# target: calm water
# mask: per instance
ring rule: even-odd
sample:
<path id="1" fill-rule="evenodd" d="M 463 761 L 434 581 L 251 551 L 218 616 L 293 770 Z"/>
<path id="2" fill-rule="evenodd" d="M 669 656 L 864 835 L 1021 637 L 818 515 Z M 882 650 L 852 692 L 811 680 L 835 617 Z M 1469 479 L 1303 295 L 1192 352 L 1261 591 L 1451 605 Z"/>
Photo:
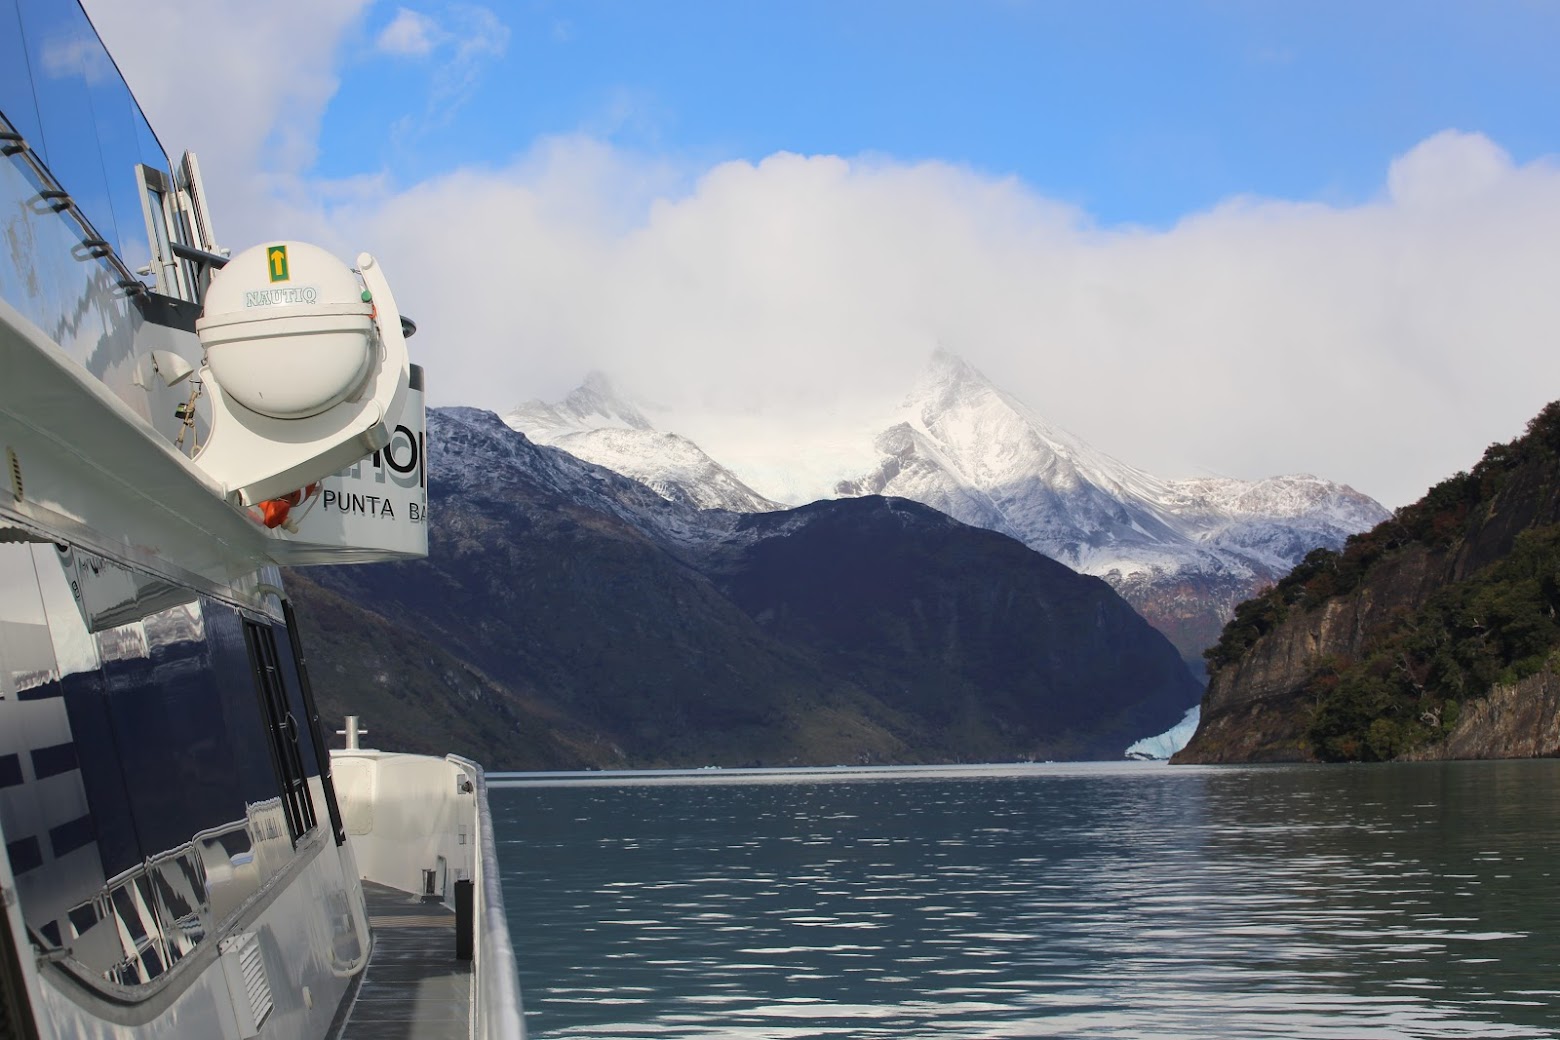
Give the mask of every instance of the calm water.
<path id="1" fill-rule="evenodd" d="M 963 776 L 936 774 L 735 783 L 698 781 L 499 788 L 492 792 L 507 901 L 533 1037 L 1075 1037 L 1190 1038 L 1560 1037 L 1560 762 L 1312 768 L 1204 769 L 1130 765 L 1034 767 Z"/>

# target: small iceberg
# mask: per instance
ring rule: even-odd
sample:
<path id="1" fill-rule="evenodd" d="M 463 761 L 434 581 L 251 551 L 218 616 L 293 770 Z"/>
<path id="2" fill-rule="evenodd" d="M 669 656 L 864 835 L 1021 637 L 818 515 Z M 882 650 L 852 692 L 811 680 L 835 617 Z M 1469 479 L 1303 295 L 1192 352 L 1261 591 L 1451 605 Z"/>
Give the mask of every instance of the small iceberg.
<path id="1" fill-rule="evenodd" d="M 1187 744 L 1195 732 L 1200 719 L 1200 704 L 1189 708 L 1180 722 L 1166 732 L 1139 740 L 1124 751 L 1127 759 L 1159 761 L 1167 760 Z"/>

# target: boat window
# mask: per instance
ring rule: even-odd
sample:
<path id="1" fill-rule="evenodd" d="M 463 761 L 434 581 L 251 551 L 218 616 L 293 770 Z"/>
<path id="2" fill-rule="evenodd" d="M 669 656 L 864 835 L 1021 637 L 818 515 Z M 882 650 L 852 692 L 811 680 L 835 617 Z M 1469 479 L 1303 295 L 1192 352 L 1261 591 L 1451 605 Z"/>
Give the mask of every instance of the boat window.
<path id="1" fill-rule="evenodd" d="M 284 648 L 286 658 L 284 672 L 296 682 L 308 727 L 317 774 L 329 817 L 335 842 L 339 846 L 346 843 L 346 833 L 337 796 L 322 722 L 312 689 L 295 614 L 290 601 L 283 599 L 287 638 Z"/>
<path id="2" fill-rule="evenodd" d="M 167 174 L 171 167 L 151 128 L 78 4 L 47 0 L 0 0 L 0 111 L 6 132 L 14 130 L 21 142 L 8 136 L 0 153 L 0 206 L 7 214 L 7 235 L 27 247 L 0 250 L 0 295 L 145 418 L 146 393 L 134 383 L 137 332 L 142 320 L 132 298 L 145 296 L 134 283 L 150 284 L 151 277 L 134 274 L 151 260 L 136 180 L 137 163 Z"/>
<path id="3" fill-rule="evenodd" d="M 305 699 L 293 642 L 288 632 L 272 628 L 272 641 L 276 651 L 280 677 L 284 687 L 287 710 L 296 717 L 299 728 L 298 750 L 304 776 L 317 776 L 321 771 L 317 749 L 308 729 L 308 724 L 312 714 Z"/>
<path id="4" fill-rule="evenodd" d="M 37 948 L 57 951 L 79 972 L 131 986 L 154 979 L 223 927 L 294 855 L 287 802 L 278 784 L 242 616 L 235 608 L 76 549 L 38 540 L 13 528 L 0 527 L 0 822 L 28 933 Z"/>
<path id="5" fill-rule="evenodd" d="M 166 176 L 156 169 L 143 165 L 136 165 L 135 170 L 146 234 L 152 253 L 152 271 L 157 291 L 164 295 L 188 299 L 183 267 L 172 251 L 171 244 L 174 239 L 168 221 L 173 188 Z"/>
<path id="6" fill-rule="evenodd" d="M 0 113 L 29 141 L 41 140 L 41 131 L 36 100 L 21 30 L 20 14 L 14 0 L 0 0 Z"/>
<path id="7" fill-rule="evenodd" d="M 110 202 L 101 146 L 96 133 L 90 79 L 118 75 L 80 6 L 49 0 L 18 0 L 18 11 L 42 129 L 41 142 L 29 142 L 107 241 L 117 243 L 117 231 Z M 119 174 L 132 177 L 130 169 Z"/>
<path id="8" fill-rule="evenodd" d="M 168 170 L 167 158 L 124 81 L 80 6 L 55 0 L 0 0 L 0 111 L 13 123 L 102 235 L 134 270 L 146 263 L 146 250 L 140 241 L 140 211 L 135 192 L 134 167 L 137 162 Z"/>
<path id="9" fill-rule="evenodd" d="M 108 219 L 112 219 L 112 231 L 98 222 L 95 215 L 89 214 L 98 231 L 106 236 L 130 271 L 140 270 L 150 262 L 149 246 L 142 232 L 143 220 L 134 171 L 144 160 L 138 125 L 144 122 L 128 87 L 111 66 L 100 66 L 95 58 L 83 59 L 88 72 L 86 79 L 107 187 Z M 89 46 L 99 45 L 94 34 L 85 40 Z"/>

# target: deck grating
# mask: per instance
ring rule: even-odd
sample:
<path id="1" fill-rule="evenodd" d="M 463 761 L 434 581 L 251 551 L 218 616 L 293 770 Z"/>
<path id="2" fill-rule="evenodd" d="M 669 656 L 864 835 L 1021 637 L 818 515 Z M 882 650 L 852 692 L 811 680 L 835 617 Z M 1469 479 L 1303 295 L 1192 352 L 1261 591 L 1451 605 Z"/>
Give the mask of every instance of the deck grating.
<path id="1" fill-rule="evenodd" d="M 455 960 L 455 914 L 441 904 L 422 902 L 417 896 L 364 880 L 363 887 L 375 943 L 351 1012 L 339 1036 L 340 1040 L 467 1040 L 470 1028 L 471 964 Z"/>

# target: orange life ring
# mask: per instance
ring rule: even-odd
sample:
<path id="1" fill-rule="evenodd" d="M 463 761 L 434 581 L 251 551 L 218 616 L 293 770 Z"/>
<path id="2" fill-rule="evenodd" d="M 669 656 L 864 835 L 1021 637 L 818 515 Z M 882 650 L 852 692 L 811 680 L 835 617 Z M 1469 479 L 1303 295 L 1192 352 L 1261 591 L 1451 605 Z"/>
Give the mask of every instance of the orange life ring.
<path id="1" fill-rule="evenodd" d="M 305 487 L 278 498 L 263 501 L 258 505 L 261 512 L 261 521 L 266 528 L 273 529 L 285 524 L 292 508 L 301 504 L 316 493 L 319 487 L 319 483 L 311 483 Z"/>

